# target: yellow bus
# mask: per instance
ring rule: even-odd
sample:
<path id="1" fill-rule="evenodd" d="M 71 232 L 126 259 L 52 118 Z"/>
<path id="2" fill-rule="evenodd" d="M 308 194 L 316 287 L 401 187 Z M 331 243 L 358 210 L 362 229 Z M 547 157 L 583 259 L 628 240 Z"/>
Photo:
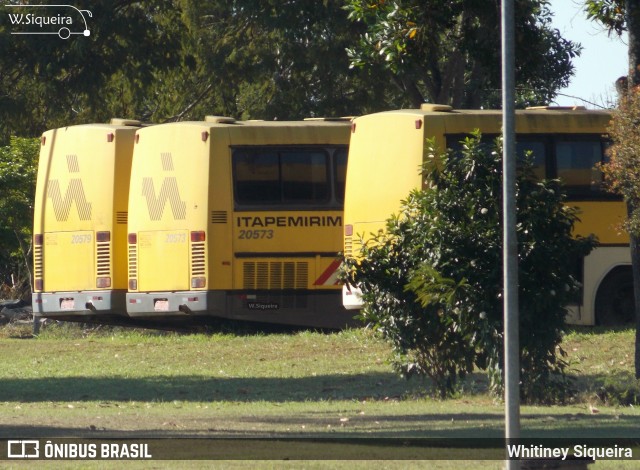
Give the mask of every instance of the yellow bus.
<path id="1" fill-rule="evenodd" d="M 33 255 L 34 277 L 32 300 L 34 314 L 61 319 L 100 315 L 126 315 L 125 297 L 127 288 L 127 214 L 129 179 L 135 132 L 139 125 L 137 121 L 115 119 L 109 124 L 92 124 L 72 126 L 48 131 L 42 135 L 34 207 Z"/>
<path id="2" fill-rule="evenodd" d="M 134 318 L 177 318 L 193 315 L 318 327 L 337 328 L 349 324 L 351 315 L 342 307 L 340 286 L 337 281 L 338 255 L 342 248 L 344 186 L 351 119 L 289 122 L 239 121 L 230 118 L 210 116 L 205 121 L 173 123 L 141 129 L 137 132 L 132 168 L 129 205 L 127 313 Z"/>
<path id="3" fill-rule="evenodd" d="M 601 173 L 594 166 L 604 160 L 608 142 L 606 132 L 612 115 L 606 111 L 546 107 L 516 111 L 517 150 L 521 154 L 531 149 L 534 157 L 534 170 L 539 177 L 560 178 L 566 186 L 568 197 L 567 203 L 578 208 L 580 221 L 574 228 L 575 235 L 596 234 L 600 245 L 582 261 L 577 269 L 583 287 L 580 300 L 570 307 L 567 322 L 586 325 L 623 323 L 633 320 L 633 289 L 628 236 L 621 227 L 626 211 L 621 199 L 603 190 Z M 440 105 L 424 105 L 420 108 L 385 112 L 355 118 L 352 125 L 345 202 L 344 252 L 347 257 L 357 257 L 362 238 L 383 228 L 386 218 L 399 211 L 401 199 L 406 198 L 411 190 L 423 184 L 419 169 L 426 159 L 426 139 L 434 139 L 440 149 L 455 148 L 464 137 L 478 128 L 486 139 L 501 133 L 502 117 L 500 111 L 482 110 L 456 110 Z M 343 303 L 348 310 L 362 307 L 357 289 L 343 287 Z"/>

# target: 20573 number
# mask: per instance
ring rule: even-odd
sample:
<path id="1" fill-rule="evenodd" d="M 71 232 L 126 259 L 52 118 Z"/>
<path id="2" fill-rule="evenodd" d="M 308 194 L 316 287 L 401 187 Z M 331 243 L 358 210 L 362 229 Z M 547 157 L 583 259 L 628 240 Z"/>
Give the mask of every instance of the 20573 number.
<path id="1" fill-rule="evenodd" d="M 91 243 L 93 237 L 89 234 L 80 234 L 78 235 L 74 234 L 71 239 L 71 243 L 74 244 L 80 244 Z"/>
<path id="2" fill-rule="evenodd" d="M 186 234 L 184 233 L 171 233 L 165 235 L 165 243 L 185 243 L 186 241 Z"/>
<path id="3" fill-rule="evenodd" d="M 274 236 L 274 231 L 269 229 L 256 229 L 252 230 L 239 230 L 239 239 L 245 240 L 258 239 L 272 239 Z"/>

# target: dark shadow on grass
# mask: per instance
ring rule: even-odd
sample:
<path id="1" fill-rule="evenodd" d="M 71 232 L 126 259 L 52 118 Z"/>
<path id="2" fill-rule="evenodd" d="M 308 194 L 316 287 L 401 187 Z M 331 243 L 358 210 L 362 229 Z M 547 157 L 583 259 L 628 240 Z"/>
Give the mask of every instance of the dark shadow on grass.
<path id="1" fill-rule="evenodd" d="M 321 400 L 332 400 L 401 399 L 435 395 L 429 381 L 418 378 L 404 380 L 392 372 L 385 372 L 345 375 L 341 374 L 297 377 L 214 377 L 201 375 L 181 376 L 151 376 L 138 378 L 112 377 L 31 378 L 3 379 L 0 388 L 0 402 L 85 401 L 136 401 L 163 402 L 172 401 L 201 402 L 226 401 L 249 402 L 258 401 L 281 402 L 295 402 Z M 602 403 L 620 406 L 637 405 L 640 400 L 640 384 L 630 378 L 629 374 L 578 375 L 575 384 L 582 399 L 586 395 L 601 398 Z M 487 380 L 484 373 L 470 374 L 462 384 L 461 397 L 487 393 Z"/>
<path id="2" fill-rule="evenodd" d="M 153 376 L 133 378 L 121 377 L 77 377 L 61 378 L 55 377 L 2 379 L 0 389 L 0 402 L 85 401 L 138 401 L 161 402 L 175 401 L 198 402 L 226 401 L 249 402 L 255 401 L 290 402 L 321 400 L 363 400 L 370 399 L 387 400 L 435 396 L 429 379 L 417 377 L 407 380 L 392 372 L 377 372 L 350 375 L 342 374 L 295 377 L 253 377 L 241 378 L 194 375 L 188 376 Z M 483 373 L 472 373 L 462 382 L 464 395 L 486 394 L 488 384 Z"/>
<path id="3" fill-rule="evenodd" d="M 18 379 L 3 379 L 0 389 L 0 402 L 85 401 L 145 401 L 152 402 L 183 401 L 198 402 L 227 401 L 250 402 L 254 401 L 291 402 L 315 400 L 372 399 L 391 399 L 419 395 L 429 391 L 428 382 L 416 380 L 406 381 L 391 372 L 353 375 L 330 375 L 294 378 L 235 378 L 200 376 L 176 376 L 172 377 L 156 376 L 140 378 L 109 377 L 40 378 Z"/>
<path id="4" fill-rule="evenodd" d="M 77 377 L 7 378 L 2 380 L 0 388 L 0 402 L 93 401 L 113 402 L 130 401 L 163 402 L 179 401 L 192 402 L 214 402 L 219 401 L 252 402 L 258 401 L 277 402 L 293 402 L 335 400 L 393 400 L 435 395 L 429 381 L 420 379 L 405 380 L 393 373 L 376 372 L 347 375 L 342 374 L 296 377 L 214 377 L 202 375 L 178 376 L 153 376 L 133 378 L 121 377 Z M 640 385 L 625 374 L 600 374 L 596 375 L 580 375 L 577 384 L 580 392 L 592 393 L 601 392 L 603 403 L 615 405 L 635 405 L 640 399 Z M 473 373 L 463 383 L 463 395 L 485 394 L 487 390 L 486 377 L 481 373 Z"/>
<path id="5" fill-rule="evenodd" d="M 471 423 L 446 429 L 441 427 L 431 428 L 428 423 L 452 418 L 462 421 L 468 414 L 408 415 L 394 417 L 404 426 L 394 427 L 388 423 L 379 430 L 363 430 L 353 429 L 355 422 L 343 428 L 330 427 L 323 431 L 289 431 L 230 429 L 203 430 L 199 429 L 159 429 L 147 428 L 142 422 L 140 428 L 135 430 L 95 429 L 84 427 L 41 425 L 0 425 L 0 438 L 13 439 L 17 436 L 35 438 L 128 439 L 181 438 L 218 438 L 303 439 L 326 438 L 334 440 L 365 439 L 435 439 L 466 440 L 500 439 L 504 438 L 504 431 L 496 422 L 500 422 L 505 416 L 496 414 L 477 414 Z M 631 416 L 623 422 L 613 424 L 609 423 L 585 427 L 575 423 L 564 422 L 551 429 L 542 429 L 528 426 L 525 418 L 521 437 L 525 439 L 574 439 L 577 443 L 590 440 L 607 442 L 621 446 L 631 440 L 636 442 L 636 446 L 640 445 L 640 429 L 638 425 L 640 418 Z M 391 418 L 386 416 L 377 418 L 384 421 Z M 284 422 L 277 422 L 281 427 Z M 490 423 L 484 426 L 483 421 Z"/>

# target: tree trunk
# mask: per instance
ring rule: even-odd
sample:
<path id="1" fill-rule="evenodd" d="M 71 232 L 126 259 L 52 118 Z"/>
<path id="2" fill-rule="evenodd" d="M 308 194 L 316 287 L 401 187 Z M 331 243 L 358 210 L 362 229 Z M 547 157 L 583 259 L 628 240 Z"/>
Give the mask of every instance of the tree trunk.
<path id="1" fill-rule="evenodd" d="M 400 75 L 393 74 L 392 79 L 398 88 L 409 97 L 412 107 L 419 109 L 421 104 L 425 103 L 425 99 L 418 88 L 415 82 L 411 78 L 398 76 Z M 432 102 L 436 102 L 432 96 L 431 98 Z"/>
<path id="2" fill-rule="evenodd" d="M 638 92 L 638 87 L 640 84 L 640 64 L 639 60 L 640 56 L 640 0 L 625 0 L 625 17 L 628 33 L 628 44 L 629 74 L 628 79 L 629 93 Z M 636 323 L 635 358 L 635 377 L 640 380 L 640 234 L 630 234 L 630 245 L 634 286 L 635 311 Z M 633 203 L 628 201 L 628 214 L 630 217 L 633 213 Z"/>
<path id="3" fill-rule="evenodd" d="M 640 378 L 640 281 L 640 238 L 635 234 L 630 234 L 630 247 L 632 266 L 632 273 L 634 281 L 634 292 L 635 310 L 636 326 L 635 349 L 635 374 L 637 379 Z M 632 203 L 628 201 L 627 204 L 628 217 L 632 216 L 633 210 Z"/>

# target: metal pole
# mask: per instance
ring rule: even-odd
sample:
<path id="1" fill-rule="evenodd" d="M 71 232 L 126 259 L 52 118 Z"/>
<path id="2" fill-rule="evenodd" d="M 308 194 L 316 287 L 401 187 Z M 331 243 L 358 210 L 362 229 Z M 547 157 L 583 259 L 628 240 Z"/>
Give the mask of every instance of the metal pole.
<path id="1" fill-rule="evenodd" d="M 505 436 L 507 443 L 520 437 L 519 369 L 518 276 L 515 188 L 516 166 L 515 123 L 515 84 L 514 71 L 515 67 L 514 0 L 502 0 L 501 8 L 502 44 L 502 97 L 503 119 L 503 255 L 504 323 L 504 360 L 505 382 Z M 517 460 L 507 460 L 506 465 L 508 470 L 515 470 L 521 468 Z"/>

